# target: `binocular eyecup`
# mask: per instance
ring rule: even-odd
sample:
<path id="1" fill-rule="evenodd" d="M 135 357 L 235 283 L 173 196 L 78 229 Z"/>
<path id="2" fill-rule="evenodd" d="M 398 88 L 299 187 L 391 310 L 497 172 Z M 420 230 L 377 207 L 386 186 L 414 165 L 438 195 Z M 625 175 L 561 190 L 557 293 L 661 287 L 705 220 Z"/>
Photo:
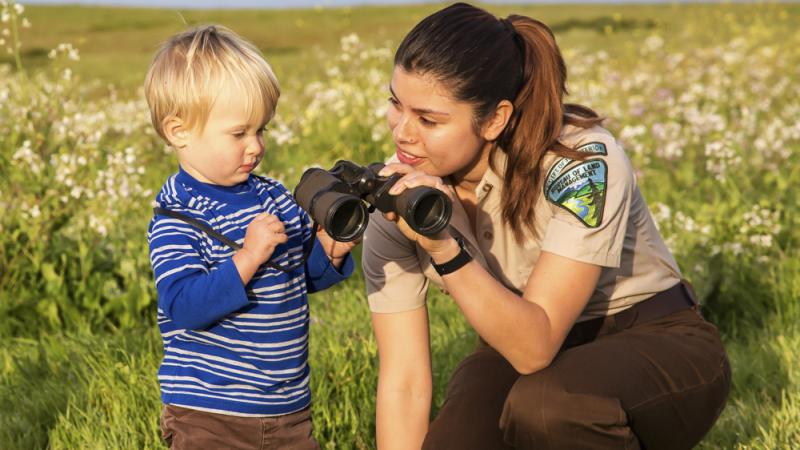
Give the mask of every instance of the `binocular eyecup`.
<path id="1" fill-rule="evenodd" d="M 302 176 L 295 190 L 295 197 L 298 203 L 334 240 L 348 242 L 359 239 L 365 231 L 371 211 L 375 209 L 385 213 L 394 212 L 403 218 L 414 231 L 426 236 L 432 236 L 444 229 L 448 225 L 452 211 L 450 199 L 442 192 L 431 187 L 423 186 L 408 189 L 397 195 L 392 195 L 387 192 L 402 175 L 397 173 L 389 177 L 377 176 L 383 164 L 377 163 L 364 167 L 348 161 L 339 161 L 328 171 L 318 168 L 308 169 Z"/>

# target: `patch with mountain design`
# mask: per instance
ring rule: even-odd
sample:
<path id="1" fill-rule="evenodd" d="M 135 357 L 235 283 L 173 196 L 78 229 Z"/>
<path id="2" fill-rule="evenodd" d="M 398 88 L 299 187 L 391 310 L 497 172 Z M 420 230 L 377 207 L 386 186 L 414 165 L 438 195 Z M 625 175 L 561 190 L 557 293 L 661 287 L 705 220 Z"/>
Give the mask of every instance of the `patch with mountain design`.
<path id="1" fill-rule="evenodd" d="M 597 159 L 591 159 L 582 162 L 573 167 L 546 185 L 545 194 L 547 199 L 558 206 L 563 208 L 570 212 L 584 224 L 591 228 L 598 227 L 602 222 L 607 186 L 607 166 L 604 160 Z"/>

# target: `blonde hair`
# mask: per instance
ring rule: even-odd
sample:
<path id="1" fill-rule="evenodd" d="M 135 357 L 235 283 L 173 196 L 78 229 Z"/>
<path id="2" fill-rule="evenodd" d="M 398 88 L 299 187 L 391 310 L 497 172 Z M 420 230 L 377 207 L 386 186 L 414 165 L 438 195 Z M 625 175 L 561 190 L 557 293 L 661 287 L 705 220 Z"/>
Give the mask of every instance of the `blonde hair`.
<path id="1" fill-rule="evenodd" d="M 259 117 L 267 121 L 273 117 L 280 93 L 279 84 L 270 66 L 255 46 L 227 28 L 217 25 L 206 25 L 193 28 L 173 36 L 157 51 L 146 76 L 144 88 L 154 127 L 163 140 L 169 143 L 164 131 L 165 120 L 170 117 L 180 118 L 188 129 L 203 129 L 219 92 L 225 83 L 232 83 L 244 93 L 247 111 L 251 118 Z"/>

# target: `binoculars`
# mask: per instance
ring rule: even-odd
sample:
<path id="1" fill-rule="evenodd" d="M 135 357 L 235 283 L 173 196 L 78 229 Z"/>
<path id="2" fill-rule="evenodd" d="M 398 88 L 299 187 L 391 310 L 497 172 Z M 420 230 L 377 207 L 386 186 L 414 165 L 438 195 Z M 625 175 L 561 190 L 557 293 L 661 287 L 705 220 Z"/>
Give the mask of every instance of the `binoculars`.
<path id="1" fill-rule="evenodd" d="M 452 210 L 450 199 L 442 192 L 431 187 L 423 186 L 407 189 L 398 195 L 391 195 L 387 192 L 403 174 L 396 173 L 388 177 L 382 177 L 377 174 L 385 166 L 381 163 L 374 163 L 364 167 L 349 161 L 340 160 L 329 170 L 314 168 L 306 170 L 296 188 L 294 194 L 297 203 L 334 239 L 341 242 L 348 242 L 356 240 L 361 237 L 367 226 L 369 213 L 377 209 L 382 212 L 394 212 L 403 218 L 414 231 L 425 236 L 432 236 L 445 228 L 449 222 Z"/>

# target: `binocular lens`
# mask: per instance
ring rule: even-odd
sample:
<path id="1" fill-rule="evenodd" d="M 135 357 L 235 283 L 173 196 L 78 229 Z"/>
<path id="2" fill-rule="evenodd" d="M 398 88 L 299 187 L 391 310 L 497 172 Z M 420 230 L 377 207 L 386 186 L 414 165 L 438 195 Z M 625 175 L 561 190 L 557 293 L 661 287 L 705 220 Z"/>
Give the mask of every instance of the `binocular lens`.
<path id="1" fill-rule="evenodd" d="M 416 228 L 424 235 L 433 235 L 444 229 L 448 222 L 450 217 L 449 204 L 442 196 L 436 195 L 427 195 L 419 200 L 413 211 L 413 220 L 416 224 Z"/>
<path id="2" fill-rule="evenodd" d="M 352 195 L 329 191 L 320 193 L 314 204 L 315 219 L 321 224 L 331 237 L 341 242 L 353 241 L 362 235 L 368 222 L 368 216 L 365 206 L 359 198 Z"/>
<path id="3" fill-rule="evenodd" d="M 401 214 L 412 229 L 425 236 L 432 236 L 445 228 L 449 222 L 451 215 L 451 203 L 446 195 L 437 189 L 425 186 L 420 186 L 408 190 L 396 197 L 393 210 Z"/>

